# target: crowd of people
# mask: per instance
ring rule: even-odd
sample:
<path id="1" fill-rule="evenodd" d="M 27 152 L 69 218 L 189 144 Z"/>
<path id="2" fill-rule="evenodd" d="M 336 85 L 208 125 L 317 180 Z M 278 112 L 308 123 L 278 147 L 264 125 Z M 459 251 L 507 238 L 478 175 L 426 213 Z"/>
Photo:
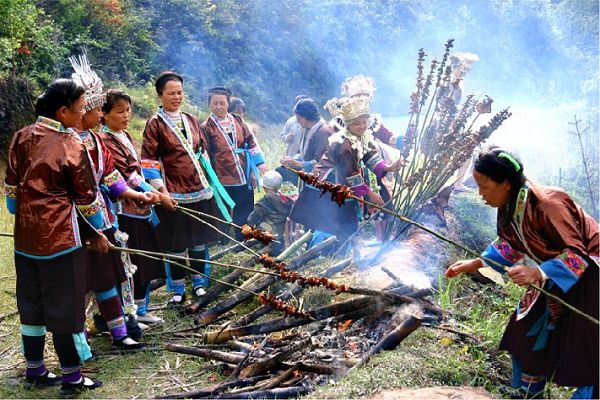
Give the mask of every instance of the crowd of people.
<path id="1" fill-rule="evenodd" d="M 36 102 L 37 121 L 15 133 L 10 144 L 6 179 L 7 207 L 15 216 L 15 262 L 17 274 L 17 298 L 28 385 L 49 386 L 60 383 L 62 396 L 101 386 L 102 382 L 81 375 L 80 365 L 92 356 L 85 327 L 86 307 L 94 297 L 98 311 L 95 324 L 110 332 L 113 346 L 123 351 L 140 349 L 144 325 L 161 323 L 162 319 L 148 312 L 152 283 L 163 278 L 171 295 L 168 306 L 178 308 L 187 302 L 186 277 L 190 277 L 192 297 L 205 296 L 211 273 L 209 247 L 226 238 L 214 226 L 226 231 L 226 225 L 214 222 L 219 219 L 240 226 L 248 223 L 276 234 L 278 241 L 271 251 L 276 254 L 283 250 L 286 232 L 296 223 L 314 231 L 316 241 L 335 234 L 339 246 L 346 246 L 364 216 L 374 212 L 351 198 L 340 207 L 310 185 L 303 185 L 293 170 L 312 172 L 325 181 L 347 185 L 354 195 L 381 206 L 390 206 L 386 175 L 402 168 L 403 159 L 390 160 L 385 148 L 402 148 L 402 135 L 394 134 L 370 108 L 375 90 L 374 80 L 361 75 L 344 80 L 340 96 L 325 104 L 331 117 L 329 122 L 322 117 L 318 103 L 307 95 L 294 99 L 293 115 L 285 124 L 279 137 L 288 145 L 277 170 L 267 171 L 265 156 L 249 124 L 244 120 L 245 103 L 224 86 L 208 89 L 209 116 L 204 122 L 181 109 L 184 99 L 184 77 L 173 71 L 165 71 L 154 80 L 160 106 L 146 123 L 140 153 L 127 129 L 132 115 L 132 98 L 122 90 L 105 90 L 84 56 L 70 59 L 75 71 L 72 78 L 53 81 Z M 526 180 L 521 162 L 503 149 L 480 154 L 473 175 L 487 204 L 498 208 L 499 239 L 487 249 L 481 259 L 459 262 L 448 268 L 447 277 L 482 267 L 490 256 L 508 267 L 518 263 L 525 254 L 540 263 L 538 269 L 511 268 L 510 276 L 518 285 L 539 282 L 598 317 L 598 225 L 563 192 L 537 187 Z M 597 394 L 598 332 L 577 317 L 538 294 L 519 307 L 501 345 L 514 356 L 515 385 L 535 394 L 554 373 L 556 383 L 581 387 L 581 394 Z M 117 250 L 124 247 L 162 252 L 171 256 L 190 257 L 189 268 L 183 268 L 165 257 L 164 262 Z M 43 362 L 46 331 L 52 333 L 62 372 L 60 377 L 49 371 Z M 298 189 L 297 197 L 280 190 L 284 181 Z M 538 338 L 528 334 L 540 319 L 545 323 Z M 583 374 L 574 361 L 587 356 L 591 358 Z M 198 213 L 204 224 L 179 211 L 179 207 Z M 264 190 L 264 196 L 255 204 L 255 189 Z M 244 240 L 240 230 L 235 231 L 236 240 Z"/>

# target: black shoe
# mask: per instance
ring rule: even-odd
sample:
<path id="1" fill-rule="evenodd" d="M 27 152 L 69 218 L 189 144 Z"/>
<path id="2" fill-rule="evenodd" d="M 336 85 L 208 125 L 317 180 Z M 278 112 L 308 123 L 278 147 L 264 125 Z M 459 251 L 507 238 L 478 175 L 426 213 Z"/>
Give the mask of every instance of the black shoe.
<path id="1" fill-rule="evenodd" d="M 127 336 L 125 337 L 117 340 L 113 340 L 112 345 L 115 348 L 119 350 L 127 351 L 144 349 L 145 348 L 145 344 L 136 342 L 131 338 Z"/>
<path id="2" fill-rule="evenodd" d="M 156 290 L 160 288 L 166 284 L 166 280 L 164 279 L 154 279 L 156 280 L 152 280 L 149 285 L 150 285 L 150 291 L 152 291 Z"/>
<path id="3" fill-rule="evenodd" d="M 70 397 L 74 396 L 77 392 L 85 390 L 93 390 L 103 385 L 101 381 L 82 376 L 81 382 L 77 383 L 63 383 L 60 390 L 60 397 Z"/>
<path id="4" fill-rule="evenodd" d="M 178 309 L 182 307 L 185 303 L 186 301 L 186 297 L 185 292 L 183 295 L 179 295 L 175 294 L 169 301 L 167 304 L 167 308 Z M 177 297 L 181 298 L 179 299 L 175 298 Z"/>
<path id="5" fill-rule="evenodd" d="M 93 317 L 94 324 L 98 332 L 108 332 L 109 330 L 106 320 L 99 314 L 94 314 Z"/>
<path id="6" fill-rule="evenodd" d="M 126 327 L 128 336 L 137 341 L 138 340 L 142 337 L 143 331 L 139 325 L 137 319 L 132 315 L 127 315 L 125 316 L 126 322 Z"/>
<path id="7" fill-rule="evenodd" d="M 61 377 L 55 375 L 47 370 L 42 375 L 36 376 L 26 376 L 26 386 L 33 388 L 33 387 L 37 388 L 48 387 L 53 386 L 57 384 L 61 381 Z"/>

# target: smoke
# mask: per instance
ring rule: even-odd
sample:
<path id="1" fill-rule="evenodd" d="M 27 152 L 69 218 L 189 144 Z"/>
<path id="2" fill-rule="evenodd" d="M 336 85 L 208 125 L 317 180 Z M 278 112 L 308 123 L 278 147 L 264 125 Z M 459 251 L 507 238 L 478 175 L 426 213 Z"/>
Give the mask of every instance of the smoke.
<path id="1" fill-rule="evenodd" d="M 398 243 L 394 243 L 374 265 L 371 257 L 380 251 L 380 247 L 364 247 L 361 255 L 363 271 L 359 272 L 357 279 L 366 286 L 381 289 L 393 283 L 392 279 L 382 268 L 388 269 L 403 285 L 411 287 L 417 290 L 436 287 L 439 274 L 439 269 L 448 259 L 447 250 L 445 244 L 432 236 L 423 232 L 416 231 L 408 240 Z"/>
<path id="2" fill-rule="evenodd" d="M 168 5 L 184 3 L 171 0 L 167 2 L 140 2 L 160 16 L 163 32 L 157 39 L 165 50 L 164 68 L 174 68 L 186 75 L 186 87 L 194 102 L 205 104 L 207 88 L 213 85 L 227 85 L 246 102 L 249 118 L 263 122 L 283 123 L 290 113 L 292 99 L 298 94 L 308 94 L 322 104 L 328 99 L 339 94 L 341 82 L 348 76 L 362 74 L 374 77 L 378 87 L 371 110 L 382 114 L 385 122 L 401 133 L 405 131 L 409 98 L 415 84 L 417 51 L 423 47 L 428 55 L 427 66 L 432 57 L 440 58 L 447 38 L 455 38 L 453 52 L 472 52 L 480 57 L 464 80 L 463 94 L 488 95 L 494 99 L 493 112 L 509 107 L 514 115 L 488 141 L 520 152 L 528 176 L 543 184 L 560 184 L 567 168 L 581 168 L 581 158 L 568 133 L 574 115 L 591 122 L 592 147 L 598 152 L 598 11 L 598 0 L 468 0 L 446 1 L 392 0 L 362 1 L 328 0 L 256 0 L 249 2 L 187 2 L 184 9 Z M 592 163 L 597 175 L 597 163 Z"/>

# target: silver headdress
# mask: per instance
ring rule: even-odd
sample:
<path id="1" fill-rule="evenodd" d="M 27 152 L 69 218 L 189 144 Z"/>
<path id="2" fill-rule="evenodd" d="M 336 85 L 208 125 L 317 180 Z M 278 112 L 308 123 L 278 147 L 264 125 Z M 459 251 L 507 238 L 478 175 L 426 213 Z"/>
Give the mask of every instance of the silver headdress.
<path id="1" fill-rule="evenodd" d="M 345 80 L 344 81 L 341 86 L 341 91 L 344 96 L 349 97 L 365 96 L 369 98 L 372 98 L 376 89 L 375 84 L 374 78 L 361 75 L 350 77 Z"/>
<path id="2" fill-rule="evenodd" d="M 85 52 L 78 56 L 74 56 L 68 57 L 75 72 L 71 75 L 73 80 L 85 89 L 85 110 L 89 111 L 97 107 L 101 107 L 105 103 L 106 96 L 103 92 L 103 86 L 102 81 L 92 69 Z"/>
<path id="3" fill-rule="evenodd" d="M 467 72 L 471 71 L 475 62 L 479 61 L 479 56 L 475 54 L 467 52 L 458 52 L 450 55 L 450 63 L 454 71 L 454 75 L 458 78 L 462 78 Z"/>
<path id="4" fill-rule="evenodd" d="M 370 115 L 369 98 L 365 97 L 354 97 L 350 98 L 345 98 L 340 108 L 340 113 L 343 118 L 345 123 L 348 124 L 352 121 L 361 116 Z"/>

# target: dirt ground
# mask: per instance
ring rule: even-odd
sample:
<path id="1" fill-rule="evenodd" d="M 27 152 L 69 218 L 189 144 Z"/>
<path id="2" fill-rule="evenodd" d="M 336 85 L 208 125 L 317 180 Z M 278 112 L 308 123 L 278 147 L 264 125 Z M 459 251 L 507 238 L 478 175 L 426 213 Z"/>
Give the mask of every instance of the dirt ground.
<path id="1" fill-rule="evenodd" d="M 375 394 L 368 399 L 373 400 L 423 399 L 432 400 L 443 400 L 447 399 L 458 400 L 467 399 L 471 400 L 476 399 L 489 399 L 494 398 L 482 388 L 477 388 L 461 386 L 457 387 L 440 386 L 438 387 L 431 387 L 415 389 L 404 389 L 384 390 Z"/>

